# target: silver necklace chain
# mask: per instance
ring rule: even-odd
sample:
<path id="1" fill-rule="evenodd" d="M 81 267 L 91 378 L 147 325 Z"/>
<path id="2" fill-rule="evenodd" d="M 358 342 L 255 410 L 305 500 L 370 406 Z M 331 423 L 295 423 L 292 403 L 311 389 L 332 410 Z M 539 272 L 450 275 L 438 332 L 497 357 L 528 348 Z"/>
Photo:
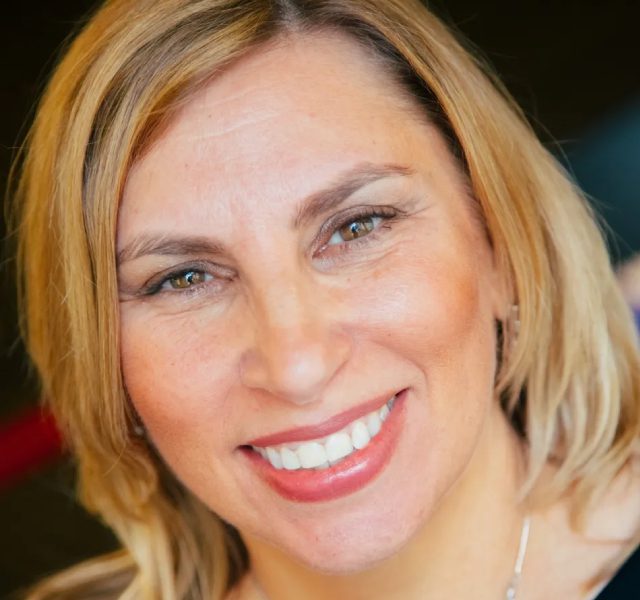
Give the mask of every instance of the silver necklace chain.
<path id="1" fill-rule="evenodd" d="M 521 531 L 519 546 L 513 573 L 507 589 L 506 591 L 505 600 L 515 600 L 522 573 L 528 543 L 531 524 L 531 518 L 528 514 L 524 519 Z"/>

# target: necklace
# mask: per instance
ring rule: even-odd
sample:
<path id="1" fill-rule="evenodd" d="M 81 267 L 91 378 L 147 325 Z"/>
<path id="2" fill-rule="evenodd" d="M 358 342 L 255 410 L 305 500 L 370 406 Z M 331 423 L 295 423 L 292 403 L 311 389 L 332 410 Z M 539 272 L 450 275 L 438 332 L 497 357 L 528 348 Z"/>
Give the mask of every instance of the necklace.
<path id="1" fill-rule="evenodd" d="M 519 546 L 516 558 L 513 574 L 506 591 L 505 600 L 515 600 L 517 591 L 521 576 L 528 543 L 531 523 L 531 519 L 528 514 L 524 519 L 521 531 Z"/>
<path id="2" fill-rule="evenodd" d="M 524 518 L 521 531 L 520 540 L 513 573 L 506 591 L 505 600 L 516 600 L 516 594 L 520 581 L 526 553 L 531 525 L 531 518 L 529 514 Z M 253 574 L 250 575 L 256 590 L 263 598 L 267 598 L 266 594 L 259 585 Z"/>

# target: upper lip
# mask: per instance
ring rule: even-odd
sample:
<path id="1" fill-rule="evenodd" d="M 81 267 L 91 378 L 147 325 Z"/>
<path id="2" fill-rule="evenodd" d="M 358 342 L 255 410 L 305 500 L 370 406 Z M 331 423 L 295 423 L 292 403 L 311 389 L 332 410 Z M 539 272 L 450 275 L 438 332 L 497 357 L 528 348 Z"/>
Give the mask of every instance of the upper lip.
<path id="1" fill-rule="evenodd" d="M 349 423 L 379 408 L 398 393 L 390 392 L 348 409 L 317 424 L 288 429 L 254 439 L 248 442 L 247 445 L 262 447 L 274 446 L 287 443 L 302 442 L 324 437 L 343 429 Z"/>

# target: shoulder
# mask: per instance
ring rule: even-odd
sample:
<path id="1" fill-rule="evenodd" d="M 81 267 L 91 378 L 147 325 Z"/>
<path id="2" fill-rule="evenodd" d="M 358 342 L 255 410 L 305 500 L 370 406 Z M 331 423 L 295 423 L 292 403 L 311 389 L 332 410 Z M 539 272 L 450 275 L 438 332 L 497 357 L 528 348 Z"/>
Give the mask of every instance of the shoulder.
<path id="1" fill-rule="evenodd" d="M 640 543 L 640 471 L 637 462 L 628 465 L 609 485 L 606 492 L 587 510 L 582 520 L 576 521 L 575 516 L 573 498 L 568 497 L 545 509 L 533 513 L 530 549 L 523 576 L 522 588 L 535 589 L 537 593 L 527 596 L 535 600 L 552 597 L 581 600 L 585 598 L 608 600 L 609 596 L 598 596 L 596 592 L 611 582 L 628 559 L 640 562 L 640 555 L 633 554 Z M 531 582 L 526 586 L 525 579 Z"/>

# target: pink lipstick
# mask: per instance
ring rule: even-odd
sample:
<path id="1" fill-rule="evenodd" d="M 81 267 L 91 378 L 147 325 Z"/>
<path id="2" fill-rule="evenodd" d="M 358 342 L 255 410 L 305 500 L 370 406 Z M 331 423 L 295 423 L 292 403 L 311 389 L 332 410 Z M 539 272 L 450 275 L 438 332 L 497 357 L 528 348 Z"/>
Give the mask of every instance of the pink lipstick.
<path id="1" fill-rule="evenodd" d="M 381 473 L 391 458 L 403 424 L 407 390 L 403 390 L 385 403 L 383 396 L 338 414 L 318 425 L 291 429 L 251 440 L 250 445 L 241 448 L 253 469 L 273 490 L 286 499 L 299 502 L 329 501 L 354 492 L 368 484 Z"/>

